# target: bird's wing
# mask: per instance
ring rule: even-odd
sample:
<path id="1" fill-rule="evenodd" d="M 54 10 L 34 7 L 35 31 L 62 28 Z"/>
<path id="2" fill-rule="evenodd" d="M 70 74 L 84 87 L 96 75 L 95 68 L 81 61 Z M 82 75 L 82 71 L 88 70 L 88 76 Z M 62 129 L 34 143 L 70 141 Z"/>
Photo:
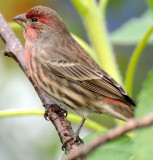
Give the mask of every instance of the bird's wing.
<path id="1" fill-rule="evenodd" d="M 47 66 L 51 72 L 58 76 L 68 79 L 95 93 L 100 94 L 107 97 L 120 100 L 127 104 L 131 105 L 135 105 L 134 104 L 133 100 L 129 97 L 127 93 L 112 77 L 108 75 L 105 71 L 91 68 L 82 65 L 78 63 L 70 63 L 63 61 L 60 59 L 55 59 L 47 62 Z"/>
<path id="2" fill-rule="evenodd" d="M 71 79 L 78 81 L 90 80 L 95 79 L 101 79 L 103 76 L 100 71 L 95 69 L 96 70 L 92 70 L 91 68 L 81 65 L 78 63 L 69 63 L 64 61 L 60 59 L 56 59 L 48 61 L 47 65 L 50 70 L 55 74 L 59 76 Z"/>

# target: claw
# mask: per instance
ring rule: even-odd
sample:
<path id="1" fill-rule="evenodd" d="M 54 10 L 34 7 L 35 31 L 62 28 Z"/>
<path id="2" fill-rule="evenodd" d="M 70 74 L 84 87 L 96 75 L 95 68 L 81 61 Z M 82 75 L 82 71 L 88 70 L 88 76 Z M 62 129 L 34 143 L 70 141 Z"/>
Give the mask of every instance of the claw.
<path id="1" fill-rule="evenodd" d="M 61 108 L 61 112 L 64 116 L 64 113 L 66 118 L 68 114 L 68 113 L 65 109 Z"/>
<path id="2" fill-rule="evenodd" d="M 48 110 L 46 110 L 44 114 L 44 118 L 48 121 L 49 121 L 48 114 Z"/>
<path id="3" fill-rule="evenodd" d="M 67 144 L 71 142 L 71 144 L 74 144 L 76 141 L 78 145 L 82 144 L 83 146 L 84 142 L 77 134 L 74 134 L 74 136 L 63 143 L 62 148 L 63 151 L 65 151 Z"/>
<path id="4" fill-rule="evenodd" d="M 73 140 L 73 138 L 71 138 L 69 139 L 63 143 L 62 148 L 63 152 L 64 150 L 65 152 L 66 146 L 69 142 Z M 73 144 L 73 143 L 72 142 L 72 144 Z"/>
<path id="5" fill-rule="evenodd" d="M 84 144 L 83 140 L 75 133 L 73 137 L 73 143 L 76 142 L 79 144 Z"/>

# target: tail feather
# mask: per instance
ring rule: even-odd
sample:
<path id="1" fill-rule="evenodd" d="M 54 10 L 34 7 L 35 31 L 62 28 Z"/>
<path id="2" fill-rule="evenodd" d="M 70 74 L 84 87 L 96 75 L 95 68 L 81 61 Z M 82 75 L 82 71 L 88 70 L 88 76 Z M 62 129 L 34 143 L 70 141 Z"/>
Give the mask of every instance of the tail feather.
<path id="1" fill-rule="evenodd" d="M 127 104 L 131 106 L 136 107 L 137 102 L 132 98 L 128 95 L 125 96 L 126 102 L 129 102 Z"/>
<path id="2" fill-rule="evenodd" d="M 120 101 L 108 98 L 106 98 L 103 100 L 107 103 L 106 104 L 104 107 L 103 113 L 105 113 L 116 118 L 126 121 L 128 121 L 129 118 L 133 118 L 134 116 L 133 106 L 132 108 L 131 106 L 124 103 Z"/>

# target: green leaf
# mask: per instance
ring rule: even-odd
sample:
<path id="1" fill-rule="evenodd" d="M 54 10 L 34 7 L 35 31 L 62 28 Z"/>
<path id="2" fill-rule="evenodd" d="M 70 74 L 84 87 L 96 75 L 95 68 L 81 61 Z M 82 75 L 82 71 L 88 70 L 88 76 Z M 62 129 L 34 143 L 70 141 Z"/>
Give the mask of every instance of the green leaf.
<path id="1" fill-rule="evenodd" d="M 141 18 L 134 18 L 123 24 L 120 28 L 115 31 L 110 35 L 110 40 L 113 42 L 111 43 L 122 45 L 130 45 L 137 44 L 144 36 L 149 28 L 153 25 L 153 20 L 152 13 L 149 9 L 145 14 L 143 14 Z M 151 35 L 148 41 L 148 45 L 149 44 L 153 43 L 153 35 Z"/>
<path id="2" fill-rule="evenodd" d="M 138 117 L 139 118 L 144 116 L 148 114 L 153 111 L 153 84 L 152 86 L 153 82 L 153 68 L 149 73 L 148 77 L 145 82 L 143 86 L 143 88 L 139 96 L 138 97 L 138 106 L 136 110 L 136 117 Z"/>
<path id="3" fill-rule="evenodd" d="M 152 126 L 145 128 L 137 130 L 134 137 L 135 142 L 134 145 L 134 151 L 136 155 L 134 160 L 153 160 L 153 150 L 152 152 L 153 146 L 153 126 Z M 143 88 L 138 98 L 138 106 L 136 112 L 136 117 L 143 117 L 143 116 L 148 114 L 153 111 L 153 75 L 153 69 L 149 74 L 148 78 L 147 79 L 144 84 Z"/>
<path id="4" fill-rule="evenodd" d="M 150 5 L 152 9 L 153 12 L 153 0 L 147 0 Z"/>
<path id="5" fill-rule="evenodd" d="M 132 160 L 131 158 L 133 157 L 131 149 L 130 149 L 132 145 L 132 139 L 130 137 L 123 135 L 125 136 L 120 137 L 115 140 L 103 145 L 100 147 L 96 149 L 86 157 L 88 158 L 86 159 L 91 160 L 130 160 L 128 159 Z M 86 143 L 90 142 L 94 137 L 100 134 L 104 133 L 106 132 L 99 132 L 92 134 L 84 138 L 85 142 Z"/>

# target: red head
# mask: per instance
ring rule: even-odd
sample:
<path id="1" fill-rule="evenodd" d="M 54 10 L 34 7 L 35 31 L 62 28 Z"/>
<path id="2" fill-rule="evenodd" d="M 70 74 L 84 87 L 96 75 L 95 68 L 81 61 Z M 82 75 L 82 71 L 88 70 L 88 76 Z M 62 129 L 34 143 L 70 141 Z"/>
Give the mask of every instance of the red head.
<path id="1" fill-rule="evenodd" d="M 21 15 L 15 16 L 13 20 L 14 20 L 22 26 L 25 30 L 25 38 L 31 39 L 38 38 L 43 34 L 48 33 L 56 34 L 59 33 L 68 33 L 67 29 L 66 29 L 65 25 L 62 20 L 55 11 L 47 7 L 41 6 L 37 6 L 35 7 L 30 9 L 27 13 Z"/>

